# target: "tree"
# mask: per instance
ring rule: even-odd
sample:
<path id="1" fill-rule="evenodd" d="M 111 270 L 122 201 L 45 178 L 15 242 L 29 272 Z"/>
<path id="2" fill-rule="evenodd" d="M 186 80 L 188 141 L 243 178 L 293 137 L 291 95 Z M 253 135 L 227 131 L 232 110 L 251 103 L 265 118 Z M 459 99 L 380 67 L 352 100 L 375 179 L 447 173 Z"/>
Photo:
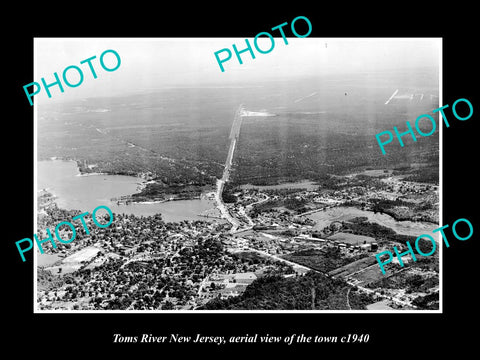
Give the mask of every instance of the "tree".
<path id="1" fill-rule="evenodd" d="M 172 302 L 171 302 L 167 300 L 162 306 L 161 309 L 164 310 L 174 310 L 175 308 Z"/>
<path id="2" fill-rule="evenodd" d="M 224 190 L 224 192 L 222 194 L 222 198 L 225 203 L 235 203 L 237 201 L 237 197 L 229 192 Z"/>

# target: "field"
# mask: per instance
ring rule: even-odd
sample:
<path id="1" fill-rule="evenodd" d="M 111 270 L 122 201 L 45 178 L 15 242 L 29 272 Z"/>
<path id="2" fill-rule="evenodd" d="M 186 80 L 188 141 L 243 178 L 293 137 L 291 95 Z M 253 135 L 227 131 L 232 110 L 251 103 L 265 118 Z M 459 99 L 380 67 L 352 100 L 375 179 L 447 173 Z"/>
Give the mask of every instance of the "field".
<path id="1" fill-rule="evenodd" d="M 308 249 L 297 251 L 287 255 L 281 256 L 285 259 L 296 263 L 319 271 L 328 273 L 334 270 L 361 258 L 366 257 L 363 254 L 356 257 L 350 258 L 345 257 L 338 248 L 331 247 L 327 247 L 323 250 Z"/>
<path id="2" fill-rule="evenodd" d="M 329 276 L 340 277 L 345 277 L 351 274 L 361 270 L 376 263 L 377 262 L 375 256 L 369 256 L 356 261 L 350 263 L 346 265 L 335 269 L 329 272 Z M 381 273 L 380 269 L 377 270 Z"/>
<path id="3" fill-rule="evenodd" d="M 359 245 L 372 243 L 376 241 L 374 238 L 367 236 L 351 234 L 352 233 L 347 233 L 339 232 L 327 238 L 327 239 L 342 243 L 344 243 L 352 245 Z"/>
<path id="4" fill-rule="evenodd" d="M 78 270 L 83 266 L 85 262 L 89 262 L 92 258 L 96 256 L 100 249 L 95 247 L 89 246 L 65 258 L 59 263 L 57 261 L 56 265 L 45 268 L 47 270 L 55 274 L 62 272 L 63 273 L 70 273 Z"/>
<path id="5" fill-rule="evenodd" d="M 382 277 L 375 282 L 369 282 L 371 288 L 379 287 L 383 289 L 403 289 L 408 292 L 426 292 L 431 289 L 438 288 L 439 282 L 438 273 L 430 271 L 423 271 L 413 267 L 405 270 L 387 278 Z"/>
<path id="6" fill-rule="evenodd" d="M 412 236 L 418 236 L 419 233 L 431 233 L 437 226 L 432 223 L 407 221 L 397 221 L 388 215 L 374 212 L 361 210 L 354 207 L 349 207 L 341 206 L 328 209 L 324 211 L 319 211 L 306 216 L 316 222 L 315 223 L 314 230 L 321 230 L 332 222 L 335 221 L 349 221 L 356 217 L 368 217 L 367 221 L 393 230 L 398 234 Z M 348 225 L 351 228 L 360 228 L 361 226 Z"/>
<path id="7" fill-rule="evenodd" d="M 349 276 L 349 279 L 355 281 L 358 285 L 363 286 L 383 279 L 391 275 L 394 271 L 388 268 L 384 269 L 387 271 L 384 276 L 378 265 L 372 265 L 364 270 L 352 276 Z M 396 267 L 394 270 L 397 271 Z"/>
<path id="8" fill-rule="evenodd" d="M 378 302 L 377 302 L 366 306 L 367 310 L 394 310 L 393 308 L 389 306 L 389 301 L 387 300 L 383 300 Z"/>
<path id="9" fill-rule="evenodd" d="M 87 262 L 88 261 L 96 255 L 101 249 L 94 247 L 87 247 L 63 259 L 63 263 L 68 264 L 76 263 L 80 263 L 83 261 Z"/>

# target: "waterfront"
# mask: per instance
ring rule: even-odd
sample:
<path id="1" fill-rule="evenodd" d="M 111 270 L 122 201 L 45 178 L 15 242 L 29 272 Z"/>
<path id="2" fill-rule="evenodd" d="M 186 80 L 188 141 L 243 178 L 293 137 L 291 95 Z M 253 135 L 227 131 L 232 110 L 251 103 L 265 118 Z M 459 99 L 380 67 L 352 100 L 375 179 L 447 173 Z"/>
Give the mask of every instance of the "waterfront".
<path id="1" fill-rule="evenodd" d="M 69 210 L 78 210 L 91 212 L 96 206 L 106 205 L 115 213 L 132 214 L 138 216 L 147 216 L 161 213 L 164 220 L 168 222 L 178 222 L 184 220 L 212 220 L 199 215 L 215 207 L 215 202 L 203 196 L 199 199 L 144 203 L 118 204 L 110 199 L 133 194 L 137 192 L 143 180 L 139 178 L 130 176 L 97 174 L 97 175 L 80 176 L 75 161 L 51 160 L 37 162 L 37 190 L 45 189 L 56 197 L 55 201 L 59 207 Z"/>

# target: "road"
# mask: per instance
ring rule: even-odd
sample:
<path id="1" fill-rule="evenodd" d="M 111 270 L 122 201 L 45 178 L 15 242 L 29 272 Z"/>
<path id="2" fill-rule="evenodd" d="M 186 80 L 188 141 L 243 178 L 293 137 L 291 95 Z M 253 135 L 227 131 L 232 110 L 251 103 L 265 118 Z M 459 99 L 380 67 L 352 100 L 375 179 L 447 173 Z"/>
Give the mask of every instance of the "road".
<path id="1" fill-rule="evenodd" d="M 217 190 L 215 194 L 215 200 L 217 204 L 217 208 L 218 208 L 221 214 L 221 217 L 227 220 L 232 226 L 232 227 L 229 232 L 233 232 L 237 230 L 240 224 L 238 220 L 231 216 L 226 206 L 223 201 L 222 196 L 224 181 L 218 178 L 217 183 Z"/>
<path id="2" fill-rule="evenodd" d="M 222 218 L 225 218 L 232 226 L 229 232 L 236 232 L 239 226 L 240 226 L 240 222 L 236 219 L 232 217 L 223 201 L 222 196 L 223 190 L 225 185 L 229 179 L 236 143 L 240 133 L 242 118 L 241 114 L 243 110 L 243 104 L 241 104 L 237 110 L 235 114 L 234 120 L 232 126 L 229 138 L 231 139 L 230 145 L 226 160 L 222 178 L 217 180 L 217 190 L 215 194 L 215 198 L 217 206 L 221 213 Z"/>
<path id="3" fill-rule="evenodd" d="M 395 298 L 361 286 L 350 280 L 342 279 L 347 282 L 350 286 L 355 287 L 360 291 L 364 292 L 368 294 L 373 294 L 379 297 L 393 301 L 399 305 L 411 307 L 416 308 L 415 306 L 410 303 L 400 300 Z M 288 264 L 295 267 L 313 271 L 325 275 L 326 277 L 333 278 L 328 273 L 320 271 L 316 269 L 311 268 L 282 258 L 275 255 L 273 255 L 261 250 L 255 249 L 249 247 L 248 250 L 253 251 L 261 255 L 269 257 L 274 259 Z"/>
<path id="4" fill-rule="evenodd" d="M 310 270 L 317 271 L 315 270 L 310 268 L 296 263 L 290 261 L 277 256 L 266 252 L 261 250 L 255 249 L 249 247 L 244 251 L 250 251 L 255 252 L 263 256 L 272 258 L 273 259 L 277 261 L 283 262 L 295 268 L 300 268 L 306 270 Z"/>
<path id="5" fill-rule="evenodd" d="M 346 301 L 348 309 L 348 310 L 352 310 L 350 305 L 349 298 L 349 294 L 352 288 L 353 287 L 349 287 L 349 288 L 346 295 Z"/>
<path id="6" fill-rule="evenodd" d="M 397 88 L 394 93 L 392 95 L 385 103 L 385 105 L 389 105 L 388 104 L 395 96 L 397 94 L 399 90 Z"/>

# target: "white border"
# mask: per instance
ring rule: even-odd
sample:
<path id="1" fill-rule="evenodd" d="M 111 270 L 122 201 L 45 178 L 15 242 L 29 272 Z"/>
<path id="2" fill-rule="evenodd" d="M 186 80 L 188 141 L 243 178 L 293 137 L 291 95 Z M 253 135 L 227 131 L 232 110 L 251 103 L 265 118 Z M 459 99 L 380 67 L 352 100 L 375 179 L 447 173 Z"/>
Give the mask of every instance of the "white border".
<path id="1" fill-rule="evenodd" d="M 439 235 L 439 306 L 439 310 L 67 310 L 63 309 L 53 310 L 41 310 L 38 308 L 37 295 L 37 258 L 39 251 L 34 246 L 33 264 L 34 282 L 33 280 L 34 293 L 33 302 L 34 313 L 45 314 L 57 314 L 61 313 L 76 314 L 186 314 L 282 314 L 380 314 L 443 314 L 443 240 L 440 233 Z M 443 37 L 415 38 L 378 37 L 356 38 L 345 38 L 341 37 L 331 39 L 354 40 L 370 40 L 387 39 L 395 41 L 407 40 L 411 41 L 420 40 L 439 40 L 439 107 L 443 106 Z M 440 113 L 438 122 L 439 130 L 439 225 L 443 226 L 443 144 L 443 127 L 440 121 Z M 37 228 L 37 132 L 38 110 L 37 105 L 38 99 L 34 99 L 34 232 Z M 38 79 L 37 72 L 37 63 L 36 59 L 37 49 L 37 38 L 33 38 L 34 42 L 34 79 Z M 183 38 L 157 38 L 160 39 L 171 39 L 180 40 Z M 125 38 L 131 40 L 135 39 L 141 41 L 143 38 Z M 72 38 L 77 40 L 82 38 Z"/>
<path id="2" fill-rule="evenodd" d="M 441 228 L 443 225 L 443 125 L 440 120 L 441 115 L 438 113 L 439 139 L 439 211 L 439 224 Z M 443 313 L 443 294 L 444 296 L 443 287 L 443 239 L 441 235 L 442 234 L 438 234 L 439 246 L 439 308 L 438 313 Z M 439 75 L 439 107 L 443 107 L 443 38 L 440 38 L 440 42 Z"/>
<path id="3" fill-rule="evenodd" d="M 34 157 L 33 162 L 34 170 L 34 211 L 34 220 L 33 218 L 34 229 L 35 234 L 37 231 L 37 220 L 38 216 L 37 211 L 38 207 L 37 178 L 37 148 L 38 144 L 37 137 L 38 110 L 37 103 L 38 99 L 34 99 L 33 111 L 34 115 Z M 43 311 L 38 309 L 37 292 L 37 257 L 38 249 L 33 245 L 33 269 L 34 275 L 33 280 L 34 290 L 33 297 L 34 303 L 33 305 L 34 309 L 34 313 L 42 313 Z M 34 57 L 33 61 L 34 75 L 34 79 L 38 79 L 37 62 L 36 53 L 37 55 L 37 42 L 34 37 Z M 32 237 L 32 243 L 34 240 Z"/>

